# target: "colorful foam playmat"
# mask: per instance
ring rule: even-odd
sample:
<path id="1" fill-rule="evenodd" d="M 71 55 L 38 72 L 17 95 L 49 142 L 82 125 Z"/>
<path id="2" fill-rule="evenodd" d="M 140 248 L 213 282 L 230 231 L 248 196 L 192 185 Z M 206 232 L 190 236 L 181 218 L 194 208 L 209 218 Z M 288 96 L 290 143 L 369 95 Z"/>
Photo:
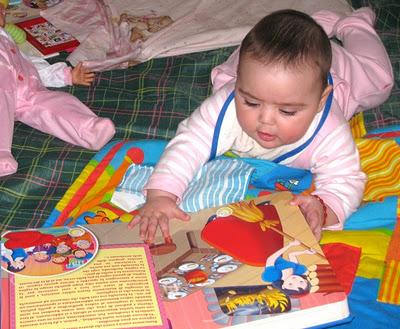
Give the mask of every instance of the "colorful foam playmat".
<path id="1" fill-rule="evenodd" d="M 369 177 L 362 206 L 347 220 L 344 231 L 325 231 L 321 243 L 326 244 L 339 243 L 362 250 L 353 286 L 349 297 L 351 310 L 355 320 L 343 327 L 352 326 L 370 325 L 369 321 L 375 321 L 376 327 L 391 326 L 394 319 L 400 319 L 400 256 L 398 252 L 400 245 L 399 203 L 400 187 L 400 129 L 396 126 L 366 132 L 362 114 L 352 119 L 352 128 L 360 152 L 362 167 Z M 127 173 L 131 172 L 130 168 L 151 168 L 156 164 L 167 142 L 159 140 L 141 140 L 137 141 L 115 141 L 107 145 L 92 158 L 46 220 L 45 226 L 73 225 L 126 222 L 133 220 L 137 210 L 126 211 L 115 204 L 113 197 L 116 192 L 122 192 L 136 194 L 138 190 L 129 191 Z M 242 161 L 251 168 L 251 174 L 246 184 L 236 186 L 244 192 L 242 196 L 233 196 L 229 202 L 238 201 L 233 198 L 250 198 L 280 190 L 288 190 L 294 193 L 308 193 L 313 190 L 312 180 L 308 171 L 294 169 L 260 160 L 236 158 L 229 154 L 212 161 L 224 161 L 230 163 Z M 210 198 L 210 206 L 217 206 L 221 200 Z M 330 261 L 335 261 L 334 251 L 330 249 Z M 213 185 L 214 190 L 220 188 L 223 183 Z M 389 316 L 377 316 L 383 312 Z M 214 167 L 210 166 L 208 170 L 212 172 Z M 340 270 L 346 272 L 346 266 Z M 203 178 L 199 177 L 198 182 Z"/>

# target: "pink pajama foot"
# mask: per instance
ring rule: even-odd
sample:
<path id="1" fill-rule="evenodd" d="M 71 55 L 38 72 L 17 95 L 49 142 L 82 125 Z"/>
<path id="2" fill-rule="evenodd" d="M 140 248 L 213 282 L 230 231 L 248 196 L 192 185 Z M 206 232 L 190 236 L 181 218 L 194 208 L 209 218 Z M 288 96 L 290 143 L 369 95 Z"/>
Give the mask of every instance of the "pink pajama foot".
<path id="1" fill-rule="evenodd" d="M 335 32 L 334 30 L 337 23 L 339 21 L 344 17 L 342 16 L 341 16 L 336 13 L 325 10 L 321 10 L 311 16 L 318 22 L 320 26 L 321 25 L 328 36 L 330 38 L 334 36 Z"/>
<path id="2" fill-rule="evenodd" d="M 18 167 L 18 164 L 13 157 L 10 152 L 6 151 L 0 151 L 0 177 L 5 176 L 12 174 L 16 172 Z"/>
<path id="3" fill-rule="evenodd" d="M 82 146 L 92 150 L 98 150 L 104 146 L 108 142 L 109 142 L 115 133 L 115 128 L 113 123 L 110 119 L 106 118 L 95 117 L 89 121 L 85 129 L 81 133 L 81 137 L 83 141 Z"/>

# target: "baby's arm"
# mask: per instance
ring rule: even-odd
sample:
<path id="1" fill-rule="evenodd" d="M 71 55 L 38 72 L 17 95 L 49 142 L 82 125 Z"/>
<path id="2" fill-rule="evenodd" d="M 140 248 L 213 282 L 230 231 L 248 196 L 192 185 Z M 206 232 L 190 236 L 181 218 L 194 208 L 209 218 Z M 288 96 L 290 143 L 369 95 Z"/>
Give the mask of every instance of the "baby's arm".
<path id="1" fill-rule="evenodd" d="M 194 111 L 192 115 L 181 123 L 178 128 L 176 135 L 168 145 L 144 188 L 146 195 L 146 202 L 139 212 L 139 216 L 135 217 L 129 226 L 130 228 L 140 223 L 140 234 L 143 239 L 151 242 L 154 238 L 157 227 L 159 225 L 164 237 L 168 237 L 169 233 L 168 224 L 169 220 L 175 218 L 187 220 L 188 216 L 179 209 L 178 205 L 189 183 L 202 165 L 208 161 L 210 154 L 213 135 L 215 126 L 219 112 L 223 104 L 229 93 L 234 87 L 227 87 L 205 100 L 199 108 Z M 219 149 L 219 153 L 226 150 Z"/>
<path id="2" fill-rule="evenodd" d="M 361 169 L 358 150 L 352 137 L 350 127 L 346 124 L 342 124 L 326 137 L 315 149 L 311 157 L 311 171 L 314 177 L 315 190 L 313 193 L 322 199 L 326 206 L 328 215 L 326 228 L 335 230 L 342 229 L 345 221 L 358 207 L 361 203 L 366 181 L 366 176 Z M 316 198 L 311 196 L 314 200 L 315 206 L 321 211 L 322 205 Z M 324 223 L 320 222 L 320 230 Z M 336 218 L 338 223 L 333 223 Z"/>
<path id="3" fill-rule="evenodd" d="M 186 119 L 180 123 L 175 137 L 169 143 L 144 189 L 158 189 L 169 192 L 177 197 L 179 203 L 188 185 L 203 164 L 209 160 L 214 131 L 219 114 L 225 101 L 230 93 L 233 89 L 234 85 L 227 85 L 219 91 L 208 98 Z M 223 150 L 219 144 L 217 156 L 230 148 L 229 141 L 224 140 Z"/>
<path id="4" fill-rule="evenodd" d="M 21 52 L 22 55 L 32 62 L 36 69 L 44 86 L 49 87 L 57 87 L 55 88 L 63 87 L 68 85 L 72 85 L 72 81 L 71 70 L 65 62 L 59 62 L 52 64 L 50 64 L 43 58 L 35 56 L 29 56 Z"/>
<path id="5" fill-rule="evenodd" d="M 150 244 L 152 243 L 158 226 L 159 226 L 165 240 L 168 240 L 170 236 L 169 231 L 169 224 L 168 226 L 169 219 L 174 218 L 186 221 L 190 219 L 189 215 L 188 215 L 177 207 L 177 197 L 171 193 L 160 190 L 151 189 L 147 191 L 145 205 L 140 210 L 139 214 L 129 223 L 128 227 L 132 228 L 140 223 L 140 238 Z"/>
<path id="6" fill-rule="evenodd" d="M 390 60 L 383 44 L 373 27 L 375 19 L 375 13 L 369 8 L 362 8 L 345 17 L 341 17 L 329 11 L 324 11 L 318 12 L 312 16 L 324 29 L 329 37 L 335 37 L 341 41 L 343 46 L 332 43 L 333 58 L 332 56 L 332 72 L 334 76 L 336 98 L 344 112 L 346 118 L 348 119 L 356 112 L 375 107 L 381 104 L 389 97 L 393 84 L 393 74 Z"/>
<path id="7" fill-rule="evenodd" d="M 44 86 L 49 87 L 55 87 L 57 88 L 75 84 L 76 85 L 82 85 L 89 86 L 94 79 L 95 73 L 89 71 L 80 63 L 72 69 L 64 62 L 58 62 L 53 64 L 49 64 L 46 60 L 40 57 L 32 56 L 28 56 L 24 54 L 22 55 L 28 58 L 32 63 L 35 67 L 39 74 L 41 80 Z"/>

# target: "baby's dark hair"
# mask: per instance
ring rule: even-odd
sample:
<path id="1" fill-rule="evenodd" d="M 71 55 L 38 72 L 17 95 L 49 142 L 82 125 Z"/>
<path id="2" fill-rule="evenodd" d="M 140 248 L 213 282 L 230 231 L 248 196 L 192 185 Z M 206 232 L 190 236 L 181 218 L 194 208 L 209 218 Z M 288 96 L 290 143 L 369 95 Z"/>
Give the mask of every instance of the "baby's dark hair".
<path id="1" fill-rule="evenodd" d="M 331 66 L 332 56 L 332 52 L 329 39 L 322 27 L 315 22 L 313 18 L 306 14 L 295 10 L 288 9 L 274 12 L 266 16 L 254 26 L 246 36 L 242 42 L 240 50 L 240 59 L 244 55 L 248 55 L 266 65 L 274 63 L 290 68 L 299 69 L 305 64 L 312 68 L 319 67 L 322 84 L 322 90 L 327 86 L 327 77 Z"/>

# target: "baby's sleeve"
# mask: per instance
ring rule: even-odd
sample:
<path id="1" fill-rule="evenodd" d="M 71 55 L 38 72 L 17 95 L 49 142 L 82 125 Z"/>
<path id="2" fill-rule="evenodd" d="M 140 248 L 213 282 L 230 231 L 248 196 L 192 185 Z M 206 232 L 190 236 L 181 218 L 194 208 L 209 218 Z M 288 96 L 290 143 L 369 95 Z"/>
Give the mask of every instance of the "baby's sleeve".
<path id="1" fill-rule="evenodd" d="M 216 123 L 220 111 L 229 93 L 233 89 L 233 85 L 227 85 L 208 98 L 186 119 L 179 124 L 176 135 L 168 144 L 163 154 L 144 188 L 144 192 L 149 189 L 156 189 L 165 191 L 174 194 L 180 201 L 188 185 L 202 165 L 207 162 L 210 156 L 212 142 Z M 222 152 L 226 151 L 229 147 L 229 142 L 224 141 L 224 146 Z"/>
<path id="2" fill-rule="evenodd" d="M 58 62 L 53 64 L 49 64 L 45 59 L 39 57 L 29 56 L 29 59 L 35 67 L 39 74 L 41 80 L 44 86 L 49 87 L 63 87 L 68 85 L 72 85 L 72 81 L 71 68 L 64 62 Z"/>
<path id="3" fill-rule="evenodd" d="M 333 230 L 337 230 L 342 229 L 345 221 L 359 206 L 362 200 L 364 190 L 367 178 L 365 174 L 361 169 L 359 153 L 353 138 L 351 134 L 351 130 L 347 124 L 342 124 L 326 137 L 321 144 L 317 146 L 311 158 L 312 165 L 311 170 L 314 176 L 315 191 L 312 193 L 317 195 L 334 211 L 340 223 L 326 228 Z"/>

